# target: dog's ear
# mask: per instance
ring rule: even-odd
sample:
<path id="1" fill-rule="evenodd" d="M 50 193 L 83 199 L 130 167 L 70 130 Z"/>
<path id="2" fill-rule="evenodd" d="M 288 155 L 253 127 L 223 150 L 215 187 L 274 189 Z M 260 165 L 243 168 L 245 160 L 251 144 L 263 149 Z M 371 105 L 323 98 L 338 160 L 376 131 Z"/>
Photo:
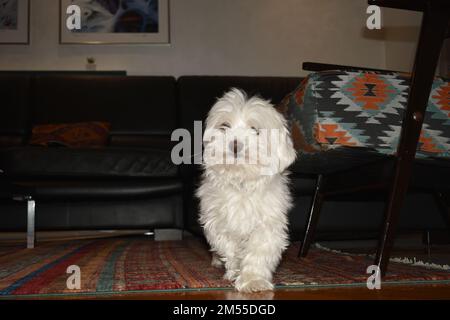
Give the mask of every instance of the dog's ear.
<path id="1" fill-rule="evenodd" d="M 290 133 L 286 125 L 284 118 L 283 119 L 283 124 L 282 128 L 280 132 L 280 140 L 278 146 L 278 159 L 279 163 L 278 168 L 279 172 L 283 172 L 287 168 L 295 161 L 297 155 L 295 150 L 293 144 Z"/>

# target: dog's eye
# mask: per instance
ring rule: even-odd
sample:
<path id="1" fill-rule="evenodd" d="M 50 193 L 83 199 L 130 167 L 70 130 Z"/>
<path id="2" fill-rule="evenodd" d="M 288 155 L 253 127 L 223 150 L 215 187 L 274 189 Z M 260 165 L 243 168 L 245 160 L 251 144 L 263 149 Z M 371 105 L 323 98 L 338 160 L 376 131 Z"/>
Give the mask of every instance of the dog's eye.
<path id="1" fill-rule="evenodd" d="M 259 129 L 256 128 L 252 126 L 251 128 L 258 136 L 259 134 Z"/>
<path id="2" fill-rule="evenodd" d="M 222 123 L 219 127 L 220 130 L 225 131 L 225 130 L 230 128 L 230 125 L 227 123 Z"/>

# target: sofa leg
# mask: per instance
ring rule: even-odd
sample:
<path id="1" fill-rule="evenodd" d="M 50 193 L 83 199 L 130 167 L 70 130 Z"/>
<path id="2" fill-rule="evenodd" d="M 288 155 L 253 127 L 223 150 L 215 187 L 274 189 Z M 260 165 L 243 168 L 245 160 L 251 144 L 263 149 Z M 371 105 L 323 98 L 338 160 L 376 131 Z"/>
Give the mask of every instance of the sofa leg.
<path id="1" fill-rule="evenodd" d="M 314 235 L 317 225 L 321 209 L 324 199 L 324 194 L 322 193 L 324 182 L 324 178 L 322 174 L 317 177 L 316 189 L 312 201 L 309 214 L 305 228 L 303 239 L 300 250 L 299 249 L 298 257 L 305 257 L 309 250 L 312 241 L 314 237 Z"/>
<path id="2" fill-rule="evenodd" d="M 154 232 L 154 240 L 157 241 L 177 240 L 182 240 L 183 238 L 183 231 L 180 229 L 155 229 Z"/>
<path id="3" fill-rule="evenodd" d="M 27 203 L 27 249 L 31 249 L 35 247 L 35 241 L 36 237 L 35 232 L 35 202 L 31 197 L 27 197 L 26 199 Z"/>

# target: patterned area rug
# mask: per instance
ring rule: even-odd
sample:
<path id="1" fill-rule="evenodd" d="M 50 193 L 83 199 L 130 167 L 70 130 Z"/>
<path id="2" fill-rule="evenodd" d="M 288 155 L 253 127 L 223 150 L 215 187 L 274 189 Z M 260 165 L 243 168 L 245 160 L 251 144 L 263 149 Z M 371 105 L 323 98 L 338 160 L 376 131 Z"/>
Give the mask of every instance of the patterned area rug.
<path id="1" fill-rule="evenodd" d="M 100 295 L 159 291 L 209 290 L 232 287 L 229 282 L 222 279 L 223 271 L 210 266 L 210 257 L 208 249 L 204 243 L 195 239 L 182 241 L 168 241 L 156 242 L 150 239 L 138 237 L 102 239 L 39 244 L 35 249 L 29 250 L 17 247 L 0 246 L 0 297 L 36 296 L 61 295 Z M 297 256 L 298 244 L 293 244 L 285 253 L 273 281 L 278 288 L 359 286 L 365 286 L 368 275 L 365 270 L 372 264 L 372 259 L 364 256 L 356 256 L 341 254 L 317 248 L 312 249 L 307 258 L 299 260 Z M 413 284 L 426 283 L 450 283 L 450 271 L 434 269 L 391 262 L 388 275 L 383 283 Z M 67 279 L 71 276 L 66 271 L 70 265 L 80 266 L 81 275 L 81 288 L 72 290 L 67 288 Z"/>

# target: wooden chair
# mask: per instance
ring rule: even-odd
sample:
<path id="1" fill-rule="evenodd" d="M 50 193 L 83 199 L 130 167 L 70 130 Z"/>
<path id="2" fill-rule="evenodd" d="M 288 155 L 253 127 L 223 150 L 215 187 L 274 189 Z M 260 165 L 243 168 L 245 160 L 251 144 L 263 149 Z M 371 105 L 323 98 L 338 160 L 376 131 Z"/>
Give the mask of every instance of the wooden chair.
<path id="1" fill-rule="evenodd" d="M 318 175 L 316 187 L 307 221 L 299 256 L 306 256 L 314 236 L 322 204 L 327 196 L 351 193 L 363 190 L 385 188 L 389 191 L 385 209 L 383 226 L 381 232 L 374 264 L 378 266 L 382 276 L 386 274 L 398 220 L 410 183 L 413 167 L 419 165 L 418 176 L 415 185 L 427 187 L 427 179 L 438 179 L 440 174 L 450 177 L 450 169 L 445 167 L 437 169 L 425 164 L 416 164 L 415 155 L 427 105 L 441 49 L 445 38 L 449 36 L 450 0 L 368 0 L 369 4 L 385 7 L 410 10 L 423 12 L 423 17 L 419 40 L 413 69 L 409 96 L 402 124 L 400 139 L 396 155 L 391 157 L 352 169 L 351 172 L 336 172 Z M 305 63 L 304 68 L 310 71 L 318 71 L 342 69 L 349 69 L 364 70 L 364 68 L 310 63 Z M 445 204 L 442 190 L 436 190 L 436 183 L 431 183 L 431 190 L 437 197 L 448 223 L 448 209 Z M 365 70 L 379 71 L 374 68 Z M 444 184 L 450 185 L 448 179 Z"/>

